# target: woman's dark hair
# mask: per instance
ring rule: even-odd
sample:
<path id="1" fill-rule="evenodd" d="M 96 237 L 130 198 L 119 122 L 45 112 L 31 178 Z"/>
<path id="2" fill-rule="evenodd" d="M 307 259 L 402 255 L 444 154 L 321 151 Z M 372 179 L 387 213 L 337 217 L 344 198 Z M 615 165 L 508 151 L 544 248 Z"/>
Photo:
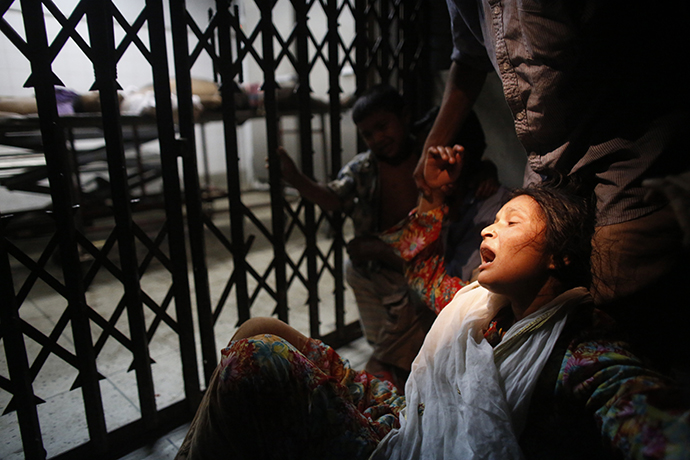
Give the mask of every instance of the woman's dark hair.
<path id="1" fill-rule="evenodd" d="M 382 110 L 401 116 L 402 116 L 406 106 L 404 99 L 396 89 L 387 84 L 377 84 L 364 92 L 356 101 L 353 107 L 352 116 L 353 121 L 356 125 L 373 113 Z"/>
<path id="2" fill-rule="evenodd" d="M 555 271 L 554 276 L 562 282 L 569 288 L 580 286 L 589 287 L 591 280 L 591 254 L 592 250 L 591 241 L 595 226 L 592 202 L 589 198 L 584 198 L 578 194 L 578 186 L 572 179 L 561 178 L 549 180 L 513 191 L 511 198 L 523 195 L 527 195 L 536 201 L 540 207 L 546 225 L 545 236 L 545 251 L 554 257 Z"/>

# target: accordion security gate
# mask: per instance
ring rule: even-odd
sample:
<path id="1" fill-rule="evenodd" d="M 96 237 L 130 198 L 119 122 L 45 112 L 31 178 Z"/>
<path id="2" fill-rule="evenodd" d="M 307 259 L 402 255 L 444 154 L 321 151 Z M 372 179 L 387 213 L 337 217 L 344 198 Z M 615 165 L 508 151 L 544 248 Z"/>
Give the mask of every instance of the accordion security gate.
<path id="1" fill-rule="evenodd" d="M 281 134 L 276 69 L 288 67 L 298 82 L 294 93 L 302 171 L 314 176 L 313 113 L 313 82 L 327 78 L 326 114 L 331 177 L 341 168 L 343 145 L 356 139 L 344 139 L 340 124 L 345 108 L 341 87 L 344 68 L 352 68 L 358 93 L 373 82 L 386 81 L 403 88 L 413 108 L 425 100 L 417 70 L 422 57 L 422 2 L 346 0 L 216 2 L 204 23 L 193 18 L 183 0 L 143 0 L 128 20 L 115 1 L 79 1 L 67 12 L 50 1 L 0 1 L 0 30 L 30 67 L 25 86 L 33 89 L 38 115 L 22 121 L 38 135 L 50 197 L 49 221 L 40 237 L 25 242 L 11 230 L 21 215 L 0 211 L 0 336 L 5 357 L 0 370 L 3 439 L 17 458 L 115 458 L 191 418 L 217 361 L 216 325 L 219 317 L 234 305 L 237 324 L 255 315 L 257 299 L 270 299 L 271 313 L 290 323 L 289 292 L 298 288 L 306 293 L 308 333 L 338 347 L 361 334 L 357 322 L 346 323 L 344 303 L 342 215 L 323 213 L 307 202 L 285 200 L 275 153 Z M 223 100 L 216 118 L 222 122 L 227 194 L 227 231 L 204 209 L 197 160 L 197 134 L 191 74 L 200 59 L 210 60 L 213 69 L 207 77 L 218 82 Z M 249 65 L 260 69 L 270 188 L 270 224 L 266 224 L 244 202 L 240 184 L 237 92 Z M 96 117 L 59 116 L 56 87 L 65 86 L 53 65 L 67 43 L 78 48 L 87 60 L 100 101 L 100 112 Z M 96 218 L 89 216 L 80 191 L 80 172 L 73 128 L 93 118 L 102 138 L 108 188 L 107 205 Z M 120 113 L 118 66 L 124 54 L 138 52 L 150 69 L 155 101 L 155 117 L 143 121 Z M 161 190 L 153 205 L 133 190 L 129 137 L 123 134 L 128 125 L 136 135 L 138 123 L 153 125 Z M 135 410 L 122 420 L 115 420 L 109 411 L 115 394 L 108 385 L 118 379 L 129 381 Z M 220 292 L 212 292 L 207 270 L 209 241 L 226 253 L 227 277 Z M 272 246 L 272 261 L 262 268 L 251 263 L 252 244 L 259 236 Z M 38 327 L 29 312 L 45 298 L 52 328 Z M 322 331 L 320 304 L 331 295 L 334 312 L 333 330 Z M 276 28 L 274 16 L 279 6 L 294 13 L 294 21 L 284 34 Z M 171 396 L 163 394 L 162 383 L 175 375 L 181 383 Z M 55 391 L 45 381 L 48 367 L 58 376 L 64 388 Z M 258 22 L 243 24 L 240 8 L 257 13 Z M 169 354 L 177 360 L 161 373 L 156 366 Z M 140 218 L 143 209 L 160 209 L 159 219 Z M 22 24 L 12 24 L 10 11 L 21 11 Z M 298 239 L 300 251 L 287 251 L 290 240 Z M 73 419 L 59 419 L 69 407 L 77 413 Z M 45 24 L 48 14 L 59 26 L 57 32 Z M 326 243 L 316 240 L 325 228 L 331 233 Z M 174 78 L 177 105 L 171 101 L 171 74 Z M 66 431 L 74 435 L 67 442 L 55 443 Z M 152 284 L 162 286 L 163 295 L 152 295 Z M 90 218 L 101 222 L 95 237 Z M 342 23 L 352 24 L 352 30 L 343 31 Z"/>

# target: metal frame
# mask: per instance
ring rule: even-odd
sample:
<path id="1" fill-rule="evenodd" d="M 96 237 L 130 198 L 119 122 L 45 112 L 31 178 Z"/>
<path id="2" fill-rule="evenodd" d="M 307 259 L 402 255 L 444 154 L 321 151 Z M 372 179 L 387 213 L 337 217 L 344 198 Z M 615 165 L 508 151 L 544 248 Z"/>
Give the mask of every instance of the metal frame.
<path id="1" fill-rule="evenodd" d="M 26 40 L 0 19 L 0 29 L 32 65 L 26 86 L 34 88 L 49 180 L 55 229 L 37 261 L 25 254 L 5 231 L 14 216 L 0 214 L 0 337 L 4 345 L 9 376 L 0 375 L 0 389 L 13 396 L 4 413 L 16 411 L 26 459 L 46 459 L 34 380 L 48 358 L 54 356 L 79 373 L 72 388 L 81 388 L 89 441 L 54 458 L 116 458 L 191 418 L 203 394 L 199 366 L 207 383 L 218 361 L 214 326 L 234 289 L 238 324 L 252 317 L 252 305 L 259 292 L 268 292 L 275 303 L 275 316 L 289 323 L 288 291 L 300 282 L 307 290 L 310 334 L 338 347 L 361 335 L 358 323 L 345 324 L 342 215 L 323 213 L 305 200 L 292 204 L 284 198 L 277 157 L 280 111 L 277 103 L 275 70 L 280 63 L 291 63 L 299 80 L 296 93 L 302 171 L 314 174 L 310 78 L 317 62 L 328 70 L 330 176 L 335 177 L 342 164 L 341 100 L 340 77 L 346 64 L 354 68 L 358 94 L 373 82 L 388 81 L 404 89 L 415 111 L 423 109 L 418 63 L 423 61 L 423 1 L 379 0 L 290 0 L 297 20 L 290 34 L 283 38 L 272 23 L 274 0 L 254 0 L 262 18 L 252 31 L 241 28 L 237 5 L 218 0 L 205 29 L 194 23 L 183 0 L 168 0 L 178 104 L 176 121 L 172 110 L 163 0 L 147 0 L 139 16 L 130 24 L 110 0 L 82 0 L 67 17 L 51 1 L 21 0 Z M 70 161 L 65 125 L 58 115 L 54 86 L 62 84 L 51 65 L 68 39 L 77 44 L 93 64 L 95 90 L 99 91 L 111 191 L 113 227 L 99 248 L 81 224 L 80 196 L 75 191 L 78 175 Z M 155 91 L 156 117 L 164 194 L 165 220 L 153 236 L 134 220 L 137 205 L 128 185 L 118 97 L 117 63 L 129 47 L 136 47 L 149 62 Z M 202 208 L 202 194 L 195 149 L 195 125 L 190 71 L 202 52 L 211 57 L 215 74 L 208 77 L 220 83 L 226 161 L 230 235 L 224 234 Z M 237 117 L 234 97 L 245 59 L 254 59 L 262 70 L 269 166 L 271 225 L 267 229 L 243 202 L 239 183 Z M 97 360 L 107 341 L 115 340 L 131 354 L 142 418 L 115 430 L 107 431 Z M 163 408 L 157 408 L 149 345 L 162 324 L 178 335 L 185 400 Z M 67 300 L 67 305 L 52 333 L 44 334 L 22 318 L 22 306 L 38 278 Z M 206 264 L 206 238 L 216 238 L 227 248 L 233 268 L 217 303 L 213 305 Z M 105 270 L 122 285 L 123 294 L 107 315 L 99 313 L 87 302 L 86 293 L 98 274 Z M 250 221 L 273 245 L 273 261 L 262 274 L 246 260 L 255 237 L 245 232 Z M 156 302 L 142 289 L 141 280 L 154 260 L 169 271 L 171 282 L 164 300 Z M 325 277 L 333 277 L 336 330 L 321 333 L 319 283 Z M 321 41 L 311 33 L 308 16 L 317 7 L 327 16 L 328 31 Z M 338 28 L 342 14 L 353 15 L 356 30 L 352 43 L 345 43 Z M 286 242 L 299 231 L 305 239 L 305 250 L 295 261 L 286 253 Z M 42 8 L 49 10 L 63 28 L 49 44 Z M 327 224 L 334 232 L 330 246 L 324 253 L 317 244 L 317 232 Z M 31 273 L 21 285 L 14 275 L 11 260 L 26 267 Z M 58 339 L 68 327 L 72 330 L 74 352 L 58 344 Z M 31 360 L 26 352 L 27 338 L 42 344 L 41 352 Z M 61 264 L 61 280 L 45 267 L 57 253 Z M 91 32 L 88 41 L 77 32 L 79 21 L 86 21 Z M 195 298 L 191 294 L 187 249 L 191 257 Z M 117 323 L 126 311 L 128 333 L 118 330 Z M 145 24 L 148 29 L 148 44 L 137 35 Z M 124 30 L 124 37 L 116 44 L 115 27 Z M 196 340 L 201 344 L 202 364 L 197 361 Z M 13 2 L 6 0 L 0 6 L 2 16 Z M 198 39 L 190 50 L 188 31 Z M 174 317 L 167 311 L 174 301 Z M 91 332 L 96 324 L 101 333 Z"/>

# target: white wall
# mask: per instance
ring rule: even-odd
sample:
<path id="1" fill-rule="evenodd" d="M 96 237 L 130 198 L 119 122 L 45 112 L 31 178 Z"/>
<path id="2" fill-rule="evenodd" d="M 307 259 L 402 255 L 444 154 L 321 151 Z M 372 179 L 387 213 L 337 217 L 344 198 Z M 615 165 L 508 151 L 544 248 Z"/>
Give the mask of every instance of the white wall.
<path id="1" fill-rule="evenodd" d="M 93 67 L 82 51 L 72 40 L 68 40 L 53 63 L 54 72 L 68 88 L 78 92 L 87 92 L 94 83 Z M 33 96 L 32 89 L 22 87 L 30 73 L 30 66 L 28 62 L 9 40 L 0 33 L 0 96 Z M 123 88 L 145 86 L 152 82 L 150 66 L 135 46 L 131 45 L 117 65 L 118 81 Z M 116 0 L 116 6 L 131 23 L 138 16 L 145 4 L 144 0 Z M 3 18 L 25 39 L 23 23 L 19 2 L 14 2 Z M 188 9 L 201 25 L 206 23 L 206 9 L 215 3 L 211 0 L 195 0 L 188 3 Z M 49 43 L 53 40 L 61 28 L 60 23 L 44 8 Z M 77 0 L 55 0 L 55 3 L 65 16 L 69 16 L 77 4 Z M 89 44 L 89 34 L 85 18 L 75 28 L 85 42 Z M 200 75 L 210 76 L 210 60 L 202 61 L 195 70 Z M 148 43 L 148 30 L 145 25 L 138 33 L 144 43 Z M 125 34 L 116 24 L 115 40 L 117 44 Z M 172 43 L 168 38 L 168 56 L 172 70 Z M 169 17 L 166 4 L 166 17 L 169 31 Z"/>
<path id="2" fill-rule="evenodd" d="M 264 163 L 266 152 L 265 119 L 258 118 L 248 121 L 237 128 L 242 186 L 249 189 L 267 178 Z M 0 34 L 0 96 L 34 97 L 33 89 L 22 87 L 30 74 L 29 62 L 4 35 Z M 68 40 L 53 63 L 53 70 L 67 88 L 80 93 L 86 92 L 93 86 L 94 76 L 92 64 L 73 40 Z M 197 150 L 199 157 L 200 172 L 205 176 L 204 165 L 207 164 L 214 183 L 221 186 L 225 183 L 225 153 L 222 124 L 218 122 L 205 125 L 205 141 L 203 145 L 201 128 L 197 129 Z M 136 47 L 131 44 L 117 65 L 118 82 L 126 92 L 152 83 L 151 67 Z M 282 37 L 287 38 L 294 26 L 294 10 L 289 0 L 279 0 L 273 10 L 274 25 Z M 243 30 L 249 35 L 258 23 L 260 13 L 253 0 L 240 0 L 239 6 Z M 215 7 L 215 0 L 187 0 L 187 10 L 203 30 L 208 21 L 208 10 Z M 318 1 L 309 12 L 309 24 L 315 37 L 321 42 L 327 32 L 327 21 Z M 327 72 L 323 64 L 319 63 L 312 74 L 311 86 L 315 97 L 328 100 L 328 83 Z M 345 162 L 356 153 L 356 132 L 347 113 L 342 120 L 344 147 L 343 157 Z M 282 125 L 285 130 L 284 143 L 295 159 L 299 160 L 298 133 L 292 132 L 296 127 L 296 117 L 285 117 Z M 144 0 L 116 0 L 116 6 L 131 24 L 144 7 Z M 202 53 L 191 69 L 192 78 L 212 80 L 212 62 L 206 53 Z M 318 132 L 313 137 L 316 178 L 325 179 L 324 172 L 328 166 L 324 161 L 323 141 Z M 25 39 L 23 21 L 19 2 L 15 2 L 2 17 Z M 252 58 L 244 60 L 244 83 L 263 83 L 263 72 Z M 341 33 L 348 43 L 354 35 L 354 20 L 347 12 L 340 19 Z M 61 28 L 60 23 L 44 8 L 49 43 L 53 40 Z M 289 79 L 296 73 L 288 61 L 284 59 L 275 71 L 279 82 Z M 169 13 L 164 1 L 168 37 L 167 41 L 170 75 L 174 78 L 174 70 Z M 77 0 L 55 0 L 57 6 L 68 18 L 77 4 Z M 344 95 L 354 91 L 354 78 L 345 76 L 340 80 Z M 87 21 L 83 17 L 76 30 L 85 42 L 89 42 Z M 144 43 L 148 43 L 148 30 L 145 26 L 138 33 Z M 116 25 L 115 39 L 117 44 L 123 38 L 124 32 Z M 144 146 L 144 152 L 157 150 L 158 146 L 155 141 Z M 197 38 L 190 32 L 188 39 L 191 49 L 197 44 Z M 321 119 L 314 118 L 313 123 L 316 130 L 321 128 Z M 261 49 L 260 35 L 254 46 Z M 206 159 L 201 158 L 204 148 L 208 154 Z M 6 152 L 11 149 L 0 146 L 0 151 Z M 312 57 L 316 49 L 310 44 Z M 27 194 L 13 193 L 15 197 Z M 326 118 L 326 129 L 330 124 Z"/>
<path id="3" fill-rule="evenodd" d="M 4 34 L 0 34 L 0 96 L 8 96 L 34 98 L 34 89 L 22 87 L 31 74 L 30 63 Z M 76 45 L 74 40 L 69 39 L 62 48 L 52 64 L 53 71 L 68 89 L 81 93 L 89 91 L 94 82 L 94 73 L 92 64 L 83 51 Z M 117 65 L 118 82 L 124 90 L 138 88 L 151 84 L 152 76 L 150 65 L 135 46 L 130 45 Z M 5 212 L 44 207 L 50 200 L 45 195 L 8 191 L 0 187 L 1 210 Z M 20 2 L 14 2 L 2 18 L 25 40 L 26 39 Z M 145 5 L 144 0 L 115 0 L 116 5 L 124 17 L 132 24 Z M 211 0 L 195 0 L 189 2 L 188 9 L 192 15 L 200 24 L 207 24 L 206 13 L 209 6 L 216 4 Z M 52 43 L 62 27 L 48 10 L 44 8 L 44 17 L 49 43 Z M 202 58 L 195 66 L 192 74 L 201 78 L 211 78 L 211 60 Z M 56 5 L 65 17 L 69 17 L 77 4 L 78 0 L 55 0 Z M 170 23 L 166 4 L 166 22 L 168 30 L 168 54 L 170 73 L 174 75 L 172 44 L 169 33 Z M 86 19 L 82 18 L 75 30 L 88 45 L 90 40 Z M 145 25 L 138 33 L 144 44 L 148 43 L 148 29 Z M 144 151 L 158 151 L 157 141 L 144 145 Z M 117 44 L 125 34 L 116 23 L 115 38 Z M 17 153 L 23 150 L 0 146 L 0 153 Z M 196 43 L 190 33 L 189 42 Z"/>

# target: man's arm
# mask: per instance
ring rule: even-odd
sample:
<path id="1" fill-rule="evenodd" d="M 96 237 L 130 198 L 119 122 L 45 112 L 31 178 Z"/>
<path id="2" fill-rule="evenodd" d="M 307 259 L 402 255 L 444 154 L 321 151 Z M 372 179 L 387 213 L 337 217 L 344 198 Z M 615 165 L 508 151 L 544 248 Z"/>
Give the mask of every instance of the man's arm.
<path id="1" fill-rule="evenodd" d="M 439 113 L 428 135 L 424 145 L 423 152 L 414 174 L 418 188 L 425 194 L 429 192 L 429 188 L 426 184 L 424 177 L 424 166 L 426 154 L 430 146 L 447 146 L 452 142 L 473 106 L 481 90 L 486 79 L 486 71 L 474 68 L 468 65 L 454 61 L 451 65 Z"/>
<path id="2" fill-rule="evenodd" d="M 281 167 L 281 173 L 284 180 L 298 191 L 302 197 L 314 203 L 326 211 L 332 211 L 340 209 L 342 204 L 338 196 L 329 188 L 325 185 L 314 181 L 297 169 L 296 165 L 289 156 L 283 147 L 279 147 L 277 151 Z"/>

